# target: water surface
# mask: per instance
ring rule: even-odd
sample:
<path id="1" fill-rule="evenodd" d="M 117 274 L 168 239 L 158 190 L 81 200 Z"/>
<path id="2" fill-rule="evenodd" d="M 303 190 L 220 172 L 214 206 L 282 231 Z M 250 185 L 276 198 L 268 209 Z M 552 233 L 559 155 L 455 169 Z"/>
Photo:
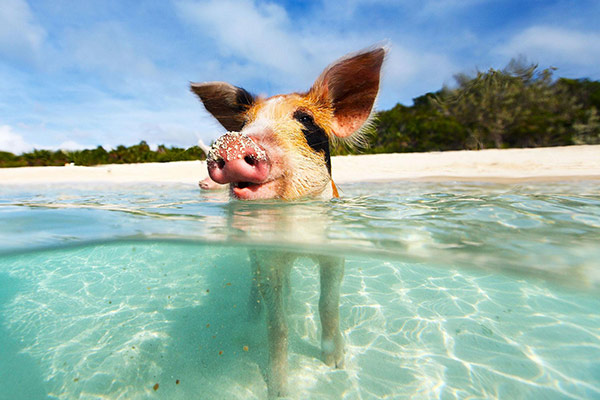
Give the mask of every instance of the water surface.
<path id="1" fill-rule="evenodd" d="M 327 202 L 302 201 L 290 204 L 228 202 L 226 193 L 204 193 L 186 185 L 46 186 L 2 186 L 0 203 L 0 399 L 96 398 L 230 399 L 265 398 L 266 336 L 263 317 L 251 318 L 247 305 L 251 279 L 248 248 L 287 249 L 300 254 L 292 274 L 292 300 L 290 304 L 290 399 L 461 398 L 600 398 L 600 245 L 600 181 L 531 184 L 431 183 L 406 182 L 344 186 L 342 198 Z M 340 311 L 346 347 L 346 367 L 342 370 L 329 369 L 319 359 L 318 274 L 310 253 L 336 254 L 347 259 Z"/>

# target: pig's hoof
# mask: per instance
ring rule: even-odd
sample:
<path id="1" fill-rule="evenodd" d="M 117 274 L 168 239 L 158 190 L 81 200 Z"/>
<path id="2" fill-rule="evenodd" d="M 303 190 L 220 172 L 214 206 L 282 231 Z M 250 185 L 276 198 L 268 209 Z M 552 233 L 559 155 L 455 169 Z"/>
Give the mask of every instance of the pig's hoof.
<path id="1" fill-rule="evenodd" d="M 287 391 L 285 383 L 283 381 L 271 380 L 270 379 L 268 386 L 268 398 L 271 399 L 276 399 L 285 398 L 287 395 Z"/>
<path id="2" fill-rule="evenodd" d="M 331 367 L 335 367 L 337 369 L 343 369 L 344 367 L 344 353 L 345 352 L 341 351 L 339 352 L 327 353 L 323 352 L 322 354 L 322 358 L 325 364 Z"/>
<path id="3" fill-rule="evenodd" d="M 219 189 L 223 186 L 215 182 L 209 177 L 208 177 L 203 180 L 199 182 L 199 187 L 204 190 L 215 190 Z"/>
<path id="4" fill-rule="evenodd" d="M 333 341 L 329 340 L 322 340 L 322 360 L 326 365 L 340 369 L 344 368 L 344 349 L 343 340 L 340 334 Z"/>

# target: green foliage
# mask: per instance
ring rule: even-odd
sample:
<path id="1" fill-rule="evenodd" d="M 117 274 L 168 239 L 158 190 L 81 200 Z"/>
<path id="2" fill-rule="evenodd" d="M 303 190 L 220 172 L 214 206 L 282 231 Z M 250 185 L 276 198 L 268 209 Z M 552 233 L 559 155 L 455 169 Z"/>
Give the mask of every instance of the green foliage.
<path id="1" fill-rule="evenodd" d="M 0 151 L 0 166 L 5 167 L 16 167 L 27 166 L 27 163 L 19 157 L 9 152 Z"/>
<path id="2" fill-rule="evenodd" d="M 466 131 L 453 117 L 444 115 L 434 108 L 426 105 L 416 105 L 412 107 L 397 105 L 389 112 L 380 113 L 377 133 L 372 142 L 372 150 L 377 153 L 384 152 L 407 152 L 457 150 L 465 147 Z"/>
<path id="3" fill-rule="evenodd" d="M 120 146 L 108 152 L 101 146 L 91 150 L 69 151 L 60 151 L 36 150 L 18 156 L 8 152 L 0 152 L 0 167 L 43 166 L 60 166 L 71 163 L 82 166 L 89 166 L 107 164 L 184 161 L 205 159 L 205 155 L 199 147 L 195 146 L 185 149 L 174 147 L 167 148 L 163 145 L 158 146 L 157 151 L 152 151 L 146 142 L 142 140 L 139 144 L 128 147 Z"/>
<path id="4" fill-rule="evenodd" d="M 581 105 L 579 112 L 573 125 L 574 132 L 573 137 L 574 144 L 600 144 L 600 119 L 599 115 L 600 107 L 600 81 L 591 81 L 587 79 L 572 79 L 560 78 L 556 84 L 562 88 L 571 97 L 575 98 L 577 103 Z"/>
<path id="5" fill-rule="evenodd" d="M 503 70 L 490 69 L 487 73 L 478 72 L 474 79 L 462 74 L 456 77 L 458 87 L 452 90 L 446 89 L 440 93 L 438 104 L 440 110 L 446 115 L 455 117 L 467 130 L 468 134 L 467 148 L 473 149 L 490 148 L 552 146 L 573 144 L 573 125 L 577 120 L 582 107 L 575 96 L 571 96 L 563 85 L 553 84 L 552 79 L 552 68 L 538 71 L 536 65 L 526 65 L 521 61 L 513 61 Z"/>
<path id="6" fill-rule="evenodd" d="M 360 153 L 381 153 L 459 150 L 465 148 L 467 133 L 465 129 L 454 117 L 444 115 L 434 104 L 434 94 L 429 93 L 425 95 L 415 99 L 413 107 L 408 107 L 398 104 L 390 110 L 381 112 L 376 115 L 374 127 L 367 135 L 367 145 L 363 148 L 347 149 L 337 144 L 332 150 L 332 154 L 336 155 Z"/>

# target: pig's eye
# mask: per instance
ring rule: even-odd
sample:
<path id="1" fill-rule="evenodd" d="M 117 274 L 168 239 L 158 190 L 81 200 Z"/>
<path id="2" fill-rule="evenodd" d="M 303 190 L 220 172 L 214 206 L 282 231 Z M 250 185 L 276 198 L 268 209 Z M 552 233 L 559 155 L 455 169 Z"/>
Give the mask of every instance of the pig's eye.
<path id="1" fill-rule="evenodd" d="M 309 126 L 314 124 L 314 120 L 312 116 L 305 111 L 301 110 L 296 110 L 293 115 L 294 119 L 295 119 L 299 122 L 305 126 Z"/>
<path id="2" fill-rule="evenodd" d="M 311 123 L 312 121 L 312 117 L 308 115 L 301 115 L 298 119 L 301 123 L 305 124 L 307 123 Z"/>

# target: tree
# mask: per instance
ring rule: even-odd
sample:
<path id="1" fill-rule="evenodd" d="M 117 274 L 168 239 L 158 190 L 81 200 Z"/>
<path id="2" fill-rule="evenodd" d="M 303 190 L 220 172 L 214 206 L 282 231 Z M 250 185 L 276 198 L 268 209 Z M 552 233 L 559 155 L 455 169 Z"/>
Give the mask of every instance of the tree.
<path id="1" fill-rule="evenodd" d="M 549 146 L 573 144 L 573 126 L 582 107 L 575 96 L 570 96 L 565 87 L 552 83 L 553 68 L 538 71 L 537 65 L 528 65 L 522 60 L 512 60 L 503 71 L 491 69 L 486 72 L 479 72 L 472 78 L 465 74 L 456 75 L 457 89 L 443 89 L 440 93 L 438 104 L 439 108 L 445 115 L 455 117 L 467 130 L 469 137 L 467 148 L 475 149 L 488 148 Z"/>
<path id="2" fill-rule="evenodd" d="M 562 87 L 565 92 L 570 96 L 575 97 L 577 101 L 582 107 L 579 112 L 573 125 L 574 132 L 573 141 L 576 144 L 600 144 L 600 119 L 599 115 L 600 107 L 600 81 L 591 81 L 588 79 L 574 79 L 560 78 L 557 82 L 557 86 Z"/>

